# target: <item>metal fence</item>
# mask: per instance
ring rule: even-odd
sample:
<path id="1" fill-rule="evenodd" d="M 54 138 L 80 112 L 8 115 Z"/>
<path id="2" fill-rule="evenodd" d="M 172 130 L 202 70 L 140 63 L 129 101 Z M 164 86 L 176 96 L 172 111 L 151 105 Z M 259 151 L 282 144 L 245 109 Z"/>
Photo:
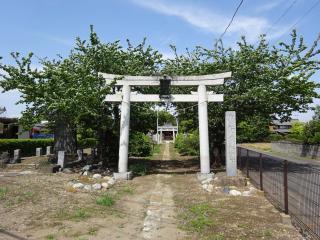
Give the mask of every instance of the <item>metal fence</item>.
<path id="1" fill-rule="evenodd" d="M 299 227 L 302 231 L 312 239 L 320 239 L 320 167 L 309 164 L 304 164 L 293 162 L 272 156 L 247 149 L 242 147 L 238 147 L 238 166 L 251 180 L 254 185 L 264 191 L 269 200 L 278 208 L 291 215 L 293 223 Z"/>

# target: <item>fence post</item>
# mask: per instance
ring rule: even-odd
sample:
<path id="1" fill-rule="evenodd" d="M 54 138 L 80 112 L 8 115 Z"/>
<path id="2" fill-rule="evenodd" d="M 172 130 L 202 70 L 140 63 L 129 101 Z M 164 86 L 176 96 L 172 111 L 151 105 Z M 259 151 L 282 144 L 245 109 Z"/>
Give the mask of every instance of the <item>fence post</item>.
<path id="1" fill-rule="evenodd" d="M 237 158 L 238 164 L 240 171 L 242 169 L 241 162 L 241 158 L 240 153 L 241 155 L 241 151 L 240 147 L 237 147 Z"/>
<path id="2" fill-rule="evenodd" d="M 285 214 L 288 214 L 289 210 L 288 212 L 288 161 L 286 160 L 284 160 L 283 173 L 284 189 L 284 208 Z"/>
<path id="3" fill-rule="evenodd" d="M 260 162 L 259 166 L 260 180 L 260 190 L 263 191 L 263 164 L 262 153 L 260 153 L 259 158 L 259 164 Z"/>
<path id="4" fill-rule="evenodd" d="M 246 177 L 249 178 L 249 151 L 247 148 L 246 162 Z"/>

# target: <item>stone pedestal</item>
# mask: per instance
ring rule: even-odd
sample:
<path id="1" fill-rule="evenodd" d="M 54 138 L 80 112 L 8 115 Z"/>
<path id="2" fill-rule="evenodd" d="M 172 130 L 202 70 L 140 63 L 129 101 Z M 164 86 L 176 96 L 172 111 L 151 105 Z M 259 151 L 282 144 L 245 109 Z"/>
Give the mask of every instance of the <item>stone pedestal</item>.
<path id="1" fill-rule="evenodd" d="M 115 180 L 131 180 L 132 178 L 132 172 L 125 172 L 123 173 L 113 173 L 113 176 Z"/>
<path id="2" fill-rule="evenodd" d="M 232 177 L 237 175 L 237 159 L 236 138 L 236 115 L 235 111 L 227 111 L 225 114 L 225 142 L 226 162 L 226 166 L 227 176 Z"/>
<path id="3" fill-rule="evenodd" d="M 36 148 L 36 156 L 41 156 L 42 154 L 42 148 Z"/>

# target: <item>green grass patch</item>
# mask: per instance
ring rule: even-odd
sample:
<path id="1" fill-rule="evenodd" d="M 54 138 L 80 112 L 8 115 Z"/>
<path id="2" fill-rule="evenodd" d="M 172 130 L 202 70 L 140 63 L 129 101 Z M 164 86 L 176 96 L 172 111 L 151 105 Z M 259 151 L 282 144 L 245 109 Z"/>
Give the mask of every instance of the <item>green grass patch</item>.
<path id="1" fill-rule="evenodd" d="M 8 188 L 6 187 L 0 187 L 0 200 L 6 199 L 5 198 L 8 191 Z"/>
<path id="2" fill-rule="evenodd" d="M 102 196 L 97 199 L 96 202 L 97 204 L 102 206 L 109 207 L 113 206 L 115 203 L 116 202 L 115 197 L 109 194 L 106 194 Z"/>
<path id="3" fill-rule="evenodd" d="M 79 208 L 78 209 L 77 208 L 73 214 L 72 218 L 76 220 L 80 220 L 78 221 L 83 220 L 89 218 L 90 216 L 89 212 L 85 209 Z"/>
<path id="4" fill-rule="evenodd" d="M 46 236 L 46 239 L 49 240 L 55 240 L 56 239 L 54 235 L 52 234 L 50 234 Z"/>
<path id="5" fill-rule="evenodd" d="M 216 224 L 213 220 L 214 216 L 218 211 L 218 210 L 208 203 L 200 203 L 192 205 L 183 213 L 182 217 L 186 223 L 186 230 L 194 232 L 204 233 L 207 229 L 212 227 Z"/>

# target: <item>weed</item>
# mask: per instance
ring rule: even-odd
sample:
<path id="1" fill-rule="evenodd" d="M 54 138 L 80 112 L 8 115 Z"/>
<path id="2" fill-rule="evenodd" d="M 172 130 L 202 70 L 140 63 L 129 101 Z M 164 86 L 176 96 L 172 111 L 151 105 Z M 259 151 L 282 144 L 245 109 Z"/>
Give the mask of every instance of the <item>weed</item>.
<path id="1" fill-rule="evenodd" d="M 52 234 L 50 234 L 46 236 L 46 239 L 49 240 L 55 240 L 56 239 L 54 235 Z"/>
<path id="2" fill-rule="evenodd" d="M 7 193 L 8 190 L 7 187 L 0 187 L 0 200 L 6 199 L 5 198 L 5 197 Z"/>
<path id="3" fill-rule="evenodd" d="M 265 236 L 263 237 L 272 237 L 272 232 L 269 230 L 265 230 L 267 231 L 264 231 L 263 235 Z"/>
<path id="4" fill-rule="evenodd" d="M 91 216 L 90 215 L 85 209 L 78 208 L 80 209 L 76 209 L 76 210 L 73 215 L 72 217 L 77 220 L 83 220 Z"/>
<path id="5" fill-rule="evenodd" d="M 212 240 L 225 240 L 225 238 L 223 234 L 218 234 L 214 236 L 213 236 Z"/>
<path id="6" fill-rule="evenodd" d="M 205 216 L 199 216 L 195 218 L 196 219 L 191 220 L 190 224 L 192 228 L 196 231 L 202 231 L 205 227 L 213 225 L 213 221 Z"/>
<path id="7" fill-rule="evenodd" d="M 125 186 L 119 190 L 119 194 L 122 194 L 123 193 L 132 195 L 134 193 L 134 189 L 130 186 Z"/>
<path id="8" fill-rule="evenodd" d="M 215 214 L 218 210 L 214 208 L 208 203 L 199 203 L 201 204 L 196 204 L 191 206 L 188 210 L 184 216 L 184 219 L 187 220 L 187 224 L 192 230 L 193 231 L 201 232 L 204 230 L 208 227 L 210 227 L 214 225 L 214 223 L 212 219 L 212 214 Z"/>
<path id="9" fill-rule="evenodd" d="M 96 202 L 99 205 L 109 207 L 115 204 L 115 197 L 109 194 L 106 194 L 102 196 L 97 199 Z"/>
<path id="10" fill-rule="evenodd" d="M 96 235 L 96 234 L 98 230 L 98 228 L 94 227 L 90 227 L 88 230 L 88 234 L 91 235 Z"/>

